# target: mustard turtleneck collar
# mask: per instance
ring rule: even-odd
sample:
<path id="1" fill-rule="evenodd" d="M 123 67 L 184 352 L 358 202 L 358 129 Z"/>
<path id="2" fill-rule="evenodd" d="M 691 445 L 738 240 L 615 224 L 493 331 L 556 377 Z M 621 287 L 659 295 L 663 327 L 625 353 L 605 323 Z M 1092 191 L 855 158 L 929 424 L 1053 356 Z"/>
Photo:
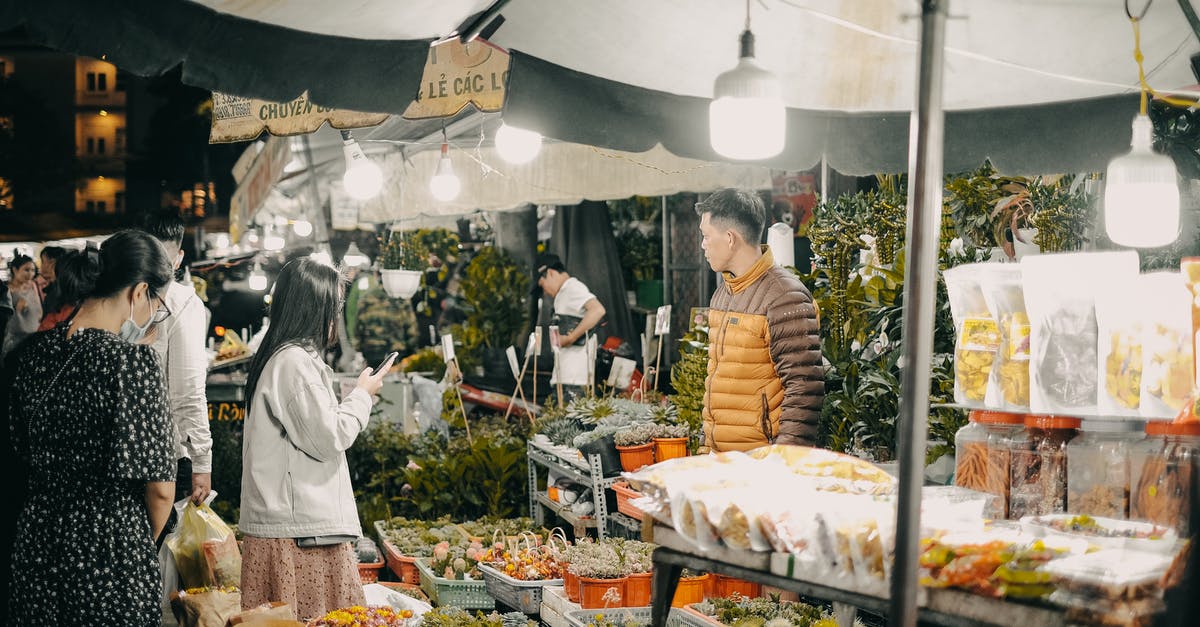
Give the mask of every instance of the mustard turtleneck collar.
<path id="1" fill-rule="evenodd" d="M 739 276 L 734 276 L 729 271 L 722 272 L 724 281 L 728 286 L 732 293 L 737 294 L 744 290 L 755 282 L 760 278 L 771 268 L 775 265 L 774 259 L 769 247 L 764 245 L 760 249 L 764 252 L 757 261 L 750 267 L 748 271 Z"/>

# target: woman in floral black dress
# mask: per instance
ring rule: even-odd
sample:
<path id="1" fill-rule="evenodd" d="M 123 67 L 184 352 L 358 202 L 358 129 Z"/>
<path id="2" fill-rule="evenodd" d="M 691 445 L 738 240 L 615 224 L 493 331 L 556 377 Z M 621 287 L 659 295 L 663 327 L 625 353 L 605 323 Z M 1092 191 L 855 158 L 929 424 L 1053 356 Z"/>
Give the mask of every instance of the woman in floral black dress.
<path id="1" fill-rule="evenodd" d="M 175 464 L 162 375 L 152 347 L 136 344 L 153 324 L 168 315 L 160 300 L 171 277 L 171 266 L 160 244 L 149 235 L 125 230 L 108 239 L 100 250 L 90 249 L 58 272 L 74 273 L 89 294 L 74 319 L 30 338 L 21 346 L 10 399 L 10 423 L 13 446 L 28 472 L 28 497 L 19 518 L 13 556 L 8 625 L 41 625 L 71 620 L 74 624 L 149 626 L 161 623 L 161 581 L 154 541 L 165 524 L 173 497 Z"/>

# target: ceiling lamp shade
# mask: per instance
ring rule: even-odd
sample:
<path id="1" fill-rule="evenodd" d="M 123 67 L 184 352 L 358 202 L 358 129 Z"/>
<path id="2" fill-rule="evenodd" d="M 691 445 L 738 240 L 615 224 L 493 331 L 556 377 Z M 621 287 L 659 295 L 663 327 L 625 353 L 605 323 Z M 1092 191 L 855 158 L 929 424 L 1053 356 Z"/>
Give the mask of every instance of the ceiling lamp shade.
<path id="1" fill-rule="evenodd" d="M 502 123 L 495 135 L 495 147 L 500 156 L 507 162 L 513 164 L 521 164 L 529 162 L 539 154 L 543 139 L 540 133 L 515 127 Z"/>
<path id="2" fill-rule="evenodd" d="M 452 164 L 448 156 L 448 144 L 443 143 L 441 149 L 441 157 L 434 175 L 430 180 L 430 191 L 435 198 L 441 201 L 450 201 L 457 197 L 461 190 L 461 181 L 454 172 Z"/>
<path id="3" fill-rule="evenodd" d="M 370 259 L 360 251 L 355 242 L 351 242 L 344 255 L 342 261 L 343 265 L 349 267 L 358 267 L 370 265 Z"/>
<path id="4" fill-rule="evenodd" d="M 1154 152 L 1152 146 L 1152 123 L 1145 114 L 1134 117 L 1130 152 L 1112 160 L 1107 169 L 1104 205 L 1106 233 L 1114 243 L 1130 247 L 1149 248 L 1164 246 L 1175 241 L 1179 235 L 1180 215 L 1180 195 L 1175 164 L 1169 157 Z"/>
<path id="5" fill-rule="evenodd" d="M 786 112 L 780 84 L 775 75 L 758 65 L 754 57 L 754 35 L 749 29 L 749 18 L 747 14 L 747 27 L 741 36 L 741 53 L 737 66 L 717 77 L 714 87 L 714 98 L 710 105 L 709 120 L 711 146 L 718 154 L 734 160 L 758 160 L 774 156 L 783 151 L 786 131 Z"/>
<path id="6" fill-rule="evenodd" d="M 268 279 L 257 262 L 256 262 L 248 278 L 248 286 L 251 290 L 258 291 L 264 291 L 268 285 Z"/>
<path id="7" fill-rule="evenodd" d="M 347 194 L 357 200 L 368 200 L 378 195 L 382 188 L 383 178 L 380 168 L 365 155 L 357 142 L 352 137 L 349 131 L 343 131 L 343 149 L 346 165 L 346 169 L 343 179 L 344 188 Z"/>

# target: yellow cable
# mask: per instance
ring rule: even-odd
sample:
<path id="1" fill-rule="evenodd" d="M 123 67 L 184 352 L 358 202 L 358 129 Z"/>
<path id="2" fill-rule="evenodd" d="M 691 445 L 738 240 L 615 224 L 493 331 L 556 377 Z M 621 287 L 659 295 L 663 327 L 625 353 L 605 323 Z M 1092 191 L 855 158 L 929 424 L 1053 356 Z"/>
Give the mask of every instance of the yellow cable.
<path id="1" fill-rule="evenodd" d="M 1197 102 L 1163 95 L 1159 94 L 1147 83 L 1143 66 L 1144 56 L 1140 48 L 1140 20 L 1135 17 L 1130 17 L 1134 35 L 1134 57 L 1137 64 L 1141 89 L 1141 100 L 1140 111 L 1141 115 L 1147 115 L 1147 94 L 1152 95 L 1156 98 L 1170 105 L 1185 108 L 1196 106 Z"/>

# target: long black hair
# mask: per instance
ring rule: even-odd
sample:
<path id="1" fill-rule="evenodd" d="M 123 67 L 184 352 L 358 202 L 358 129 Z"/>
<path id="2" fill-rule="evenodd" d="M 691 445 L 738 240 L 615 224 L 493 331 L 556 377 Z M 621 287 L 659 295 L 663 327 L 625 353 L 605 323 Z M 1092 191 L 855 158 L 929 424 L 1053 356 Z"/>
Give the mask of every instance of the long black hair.
<path id="1" fill-rule="evenodd" d="M 122 230 L 111 236 L 98 248 L 89 243 L 86 249 L 77 254 L 64 257 L 56 266 L 56 275 L 71 286 L 71 290 L 78 301 L 108 298 L 142 282 L 147 283 L 150 297 L 158 297 L 164 293 L 172 277 L 172 266 L 161 243 L 152 236 L 144 232 L 133 230 Z"/>
<path id="2" fill-rule="evenodd" d="M 246 387 L 246 398 L 252 398 L 260 375 L 270 358 L 281 349 L 293 345 L 322 352 L 336 341 L 336 322 L 341 311 L 345 280 L 336 269 L 306 257 L 288 262 L 282 270 L 275 284 L 269 309 L 269 327 L 258 350 L 250 364 Z"/>

